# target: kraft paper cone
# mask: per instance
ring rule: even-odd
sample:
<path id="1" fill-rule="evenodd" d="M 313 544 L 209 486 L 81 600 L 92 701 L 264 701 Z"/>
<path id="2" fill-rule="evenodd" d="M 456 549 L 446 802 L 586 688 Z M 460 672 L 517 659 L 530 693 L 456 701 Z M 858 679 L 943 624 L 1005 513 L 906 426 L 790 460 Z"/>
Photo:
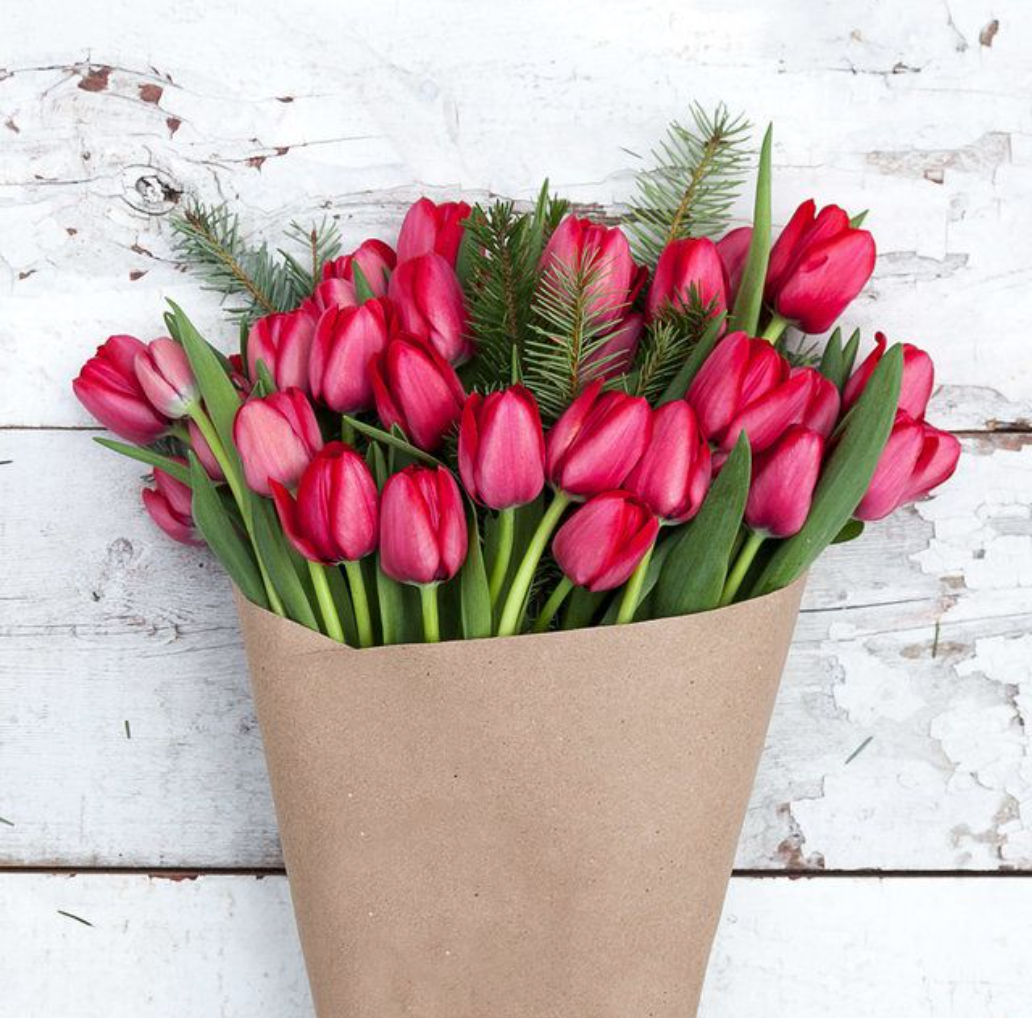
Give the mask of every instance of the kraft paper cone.
<path id="1" fill-rule="evenodd" d="M 237 599 L 299 929 L 318 1018 L 693 1018 L 747 802 L 798 610 L 802 581 L 783 591 L 706 614 L 629 625 L 515 638 L 353 650 Z"/>

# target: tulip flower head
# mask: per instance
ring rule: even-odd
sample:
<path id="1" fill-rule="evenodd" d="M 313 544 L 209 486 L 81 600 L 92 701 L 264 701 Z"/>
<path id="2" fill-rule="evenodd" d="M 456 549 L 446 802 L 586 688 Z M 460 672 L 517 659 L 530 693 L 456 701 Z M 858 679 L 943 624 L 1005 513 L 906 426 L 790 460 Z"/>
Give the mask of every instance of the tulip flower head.
<path id="1" fill-rule="evenodd" d="M 745 266 L 752 237 L 752 227 L 745 226 L 729 231 L 716 245 L 724 270 L 728 307 L 733 306 L 738 292 Z"/>
<path id="2" fill-rule="evenodd" d="M 464 232 L 464 222 L 471 212 L 471 207 L 464 201 L 436 204 L 425 196 L 414 203 L 405 216 L 398 239 L 398 259 L 399 263 L 430 253 L 438 254 L 454 267 L 456 263 Z"/>
<path id="3" fill-rule="evenodd" d="M 145 349 L 137 354 L 135 364 L 137 378 L 151 403 L 159 413 L 172 419 L 184 417 L 199 399 L 199 391 L 188 358 L 182 346 L 167 337 L 152 340 Z"/>
<path id="4" fill-rule="evenodd" d="M 309 389 L 308 365 L 317 318 L 309 312 L 298 310 L 287 313 L 276 313 L 256 320 L 250 330 L 247 343 L 248 376 L 253 381 L 257 379 L 257 364 L 261 361 L 279 389 L 296 387 L 307 393 Z"/>
<path id="5" fill-rule="evenodd" d="M 934 387 L 934 367 L 931 359 L 926 352 L 906 342 L 903 346 L 903 371 L 898 408 L 914 419 L 923 419 Z M 845 411 L 850 409 L 859 397 L 886 350 L 887 340 L 884 333 L 878 332 L 876 336 L 876 347 L 852 374 L 843 389 L 843 403 Z"/>
<path id="6" fill-rule="evenodd" d="M 110 337 L 85 364 L 72 384 L 75 395 L 86 409 L 104 426 L 127 441 L 148 446 L 168 431 L 170 423 L 166 415 L 157 410 L 148 397 L 136 373 L 135 364 L 138 356 L 147 352 L 147 347 L 139 340 L 129 335 L 116 335 Z"/>
<path id="7" fill-rule="evenodd" d="M 375 297 L 384 297 L 387 292 L 389 276 L 397 264 L 397 257 L 393 249 L 384 242 L 369 238 L 350 254 L 341 256 L 324 264 L 322 270 L 322 281 L 336 280 L 340 282 L 325 290 L 325 294 L 334 294 L 335 303 L 346 306 L 359 303 L 354 285 L 355 279 L 354 268 L 357 266 Z"/>
<path id="8" fill-rule="evenodd" d="M 684 238 L 670 242 L 662 252 L 656 266 L 646 305 L 647 313 L 652 316 L 666 308 L 689 308 L 693 294 L 702 307 L 712 306 L 713 314 L 719 314 L 727 309 L 725 270 L 716 246 L 709 238 Z"/>
<path id="9" fill-rule="evenodd" d="M 427 253 L 400 263 L 391 277 L 388 294 L 395 303 L 403 329 L 433 346 L 445 359 L 454 364 L 462 363 L 472 356 L 474 348 L 468 332 L 468 320 L 462 288 L 455 271 L 445 258 L 435 253 Z"/>
<path id="10" fill-rule="evenodd" d="M 788 429 L 774 445 L 756 459 L 745 512 L 745 521 L 751 529 L 762 535 L 783 538 L 794 535 L 801 529 L 809 514 L 814 490 L 819 476 L 825 439 L 817 432 L 803 426 L 796 425 Z"/>
<path id="11" fill-rule="evenodd" d="M 192 493 L 190 487 L 160 468 L 155 468 L 154 473 L 155 488 L 142 488 L 142 501 L 149 516 L 166 534 L 178 542 L 199 547 L 204 544 L 195 526 L 191 509 Z M 178 463 L 186 463 L 179 458 Z"/>
<path id="12" fill-rule="evenodd" d="M 226 480 L 222 467 L 212 450 L 206 438 L 195 422 L 191 419 L 187 423 L 190 447 L 210 478 L 216 482 L 221 482 Z"/>

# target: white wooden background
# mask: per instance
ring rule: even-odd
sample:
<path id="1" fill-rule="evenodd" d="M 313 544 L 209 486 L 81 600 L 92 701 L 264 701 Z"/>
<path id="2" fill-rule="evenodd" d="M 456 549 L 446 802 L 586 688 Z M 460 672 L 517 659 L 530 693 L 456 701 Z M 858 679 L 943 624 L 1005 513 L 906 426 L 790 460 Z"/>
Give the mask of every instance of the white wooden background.
<path id="1" fill-rule="evenodd" d="M 814 573 L 748 818 L 706 993 L 704 1018 L 1027 1018 L 1032 1009 L 1032 510 L 1032 12 L 1026 0 L 750 0 L 329 2 L 178 0 L 162 7 L 123 0 L 11 0 L 0 19 L 0 1015 L 24 1018 L 308 1018 L 310 1012 L 250 697 L 227 587 L 205 555 L 168 544 L 142 515 L 139 469 L 98 449 L 68 384 L 84 357 L 111 331 L 156 335 L 163 298 L 181 300 L 214 336 L 231 337 L 214 302 L 170 261 L 167 215 L 189 194 L 231 200 L 254 231 L 326 211 L 339 217 L 347 239 L 394 234 L 405 204 L 419 193 L 532 195 L 544 174 L 577 200 L 611 208 L 627 198 L 634 159 L 692 99 L 725 101 L 777 126 L 775 213 L 781 223 L 803 196 L 868 209 L 881 251 L 874 281 L 855 308 L 857 323 L 928 346 L 940 367 L 932 418 L 962 433 L 966 452 L 955 480 L 940 493 L 828 555 Z"/>

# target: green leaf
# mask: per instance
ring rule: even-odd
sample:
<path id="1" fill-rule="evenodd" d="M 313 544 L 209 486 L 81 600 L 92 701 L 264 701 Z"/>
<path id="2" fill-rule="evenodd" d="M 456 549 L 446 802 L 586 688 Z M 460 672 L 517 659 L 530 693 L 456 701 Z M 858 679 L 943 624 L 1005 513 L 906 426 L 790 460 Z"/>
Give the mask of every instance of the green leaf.
<path id="1" fill-rule="evenodd" d="M 374 299 L 376 295 L 356 259 L 352 259 L 351 268 L 352 274 L 352 278 L 355 294 L 359 304 L 364 304 L 366 301 Z"/>
<path id="2" fill-rule="evenodd" d="M 660 573 L 653 600 L 653 615 L 658 618 L 701 612 L 717 607 L 727 575 L 729 562 L 744 512 L 751 476 L 751 452 L 744 430 L 711 488 L 697 516 L 675 536 Z"/>
<path id="3" fill-rule="evenodd" d="M 313 630 L 320 631 L 320 627 L 310 601 L 289 552 L 272 503 L 268 499 L 252 496 L 252 514 L 255 542 L 273 587 L 280 596 L 288 617 Z"/>
<path id="4" fill-rule="evenodd" d="M 476 511 L 474 507 L 471 511 L 467 556 L 460 573 L 462 634 L 465 639 L 474 639 L 490 637 L 492 628 L 492 613 L 487 572 L 485 567 Z"/>
<path id="5" fill-rule="evenodd" d="M 867 216 L 869 211 L 865 209 L 851 218 L 849 223 L 850 227 L 855 229 L 861 227 Z"/>
<path id="6" fill-rule="evenodd" d="M 256 388 L 260 387 L 260 392 L 255 395 L 266 396 L 276 392 L 277 388 L 276 384 L 267 365 L 263 359 L 259 358 L 256 364 Z"/>
<path id="7" fill-rule="evenodd" d="M 838 544 L 847 543 L 859 537 L 864 532 L 865 524 L 863 521 L 855 519 L 849 519 L 832 541 L 833 544 Z"/>
<path id="8" fill-rule="evenodd" d="M 344 631 L 346 644 L 352 647 L 358 647 L 358 635 L 352 599 L 343 573 L 339 566 L 326 568 L 326 575 L 332 598 Z"/>
<path id="9" fill-rule="evenodd" d="M 191 508 L 195 524 L 209 546 L 221 562 L 227 573 L 248 600 L 262 607 L 269 607 L 261 576 L 251 548 L 234 523 L 217 489 L 194 454 L 189 452 L 190 482 L 193 490 Z"/>
<path id="10" fill-rule="evenodd" d="M 145 448 L 131 445 L 104 437 L 94 437 L 94 441 L 104 447 L 134 460 L 159 468 L 183 483 L 191 486 L 191 475 L 188 467 L 168 457 Z"/>
<path id="11" fill-rule="evenodd" d="M 867 489 L 892 428 L 898 404 L 903 364 L 902 347 L 896 343 L 882 358 L 841 428 L 841 436 L 827 460 L 817 484 L 809 516 L 802 529 L 780 545 L 758 578 L 752 592 L 756 596 L 783 588 L 803 574 L 846 525 Z"/>
<path id="12" fill-rule="evenodd" d="M 860 334 L 859 330 L 855 330 L 847 344 L 843 346 L 841 338 L 841 328 L 836 328 L 830 336 L 822 356 L 819 366 L 819 371 L 839 388 L 843 388 L 852 370 L 858 347 Z"/>
<path id="13" fill-rule="evenodd" d="M 726 318 L 725 314 L 721 313 L 713 318 L 692 350 L 682 367 L 668 385 L 657 405 L 662 405 L 685 396 L 693 380 L 718 341 Z"/>
<path id="14" fill-rule="evenodd" d="M 650 618 L 650 598 L 658 582 L 664 565 L 675 543 L 675 539 L 671 537 L 658 542 L 653 553 L 640 594 L 639 606 L 635 614 L 635 620 L 639 621 Z M 615 623 L 620 607 L 620 598 L 615 598 L 609 606 L 602 620 L 602 625 L 611 625 Z"/>
<path id="15" fill-rule="evenodd" d="M 562 616 L 561 629 L 566 630 L 572 630 L 589 626 L 598 611 L 607 598 L 612 595 L 612 591 L 604 591 L 592 592 L 583 587 L 575 586 L 568 598 Z"/>
<path id="16" fill-rule="evenodd" d="M 752 235 L 747 258 L 732 315 L 733 327 L 737 330 L 743 330 L 750 335 L 756 335 L 759 324 L 771 244 L 771 153 L 773 125 L 769 125 L 762 143 L 756 189 Z"/>
<path id="17" fill-rule="evenodd" d="M 859 329 L 855 329 L 843 350 L 842 356 L 840 389 L 844 388 L 847 381 L 852 373 L 856 357 L 858 352 L 861 334 Z"/>
<path id="18" fill-rule="evenodd" d="M 399 433 L 389 432 L 348 415 L 343 415 L 343 421 L 356 431 L 374 440 L 404 452 L 414 458 L 430 465 L 437 466 L 443 465 L 439 459 L 413 445 Z"/>

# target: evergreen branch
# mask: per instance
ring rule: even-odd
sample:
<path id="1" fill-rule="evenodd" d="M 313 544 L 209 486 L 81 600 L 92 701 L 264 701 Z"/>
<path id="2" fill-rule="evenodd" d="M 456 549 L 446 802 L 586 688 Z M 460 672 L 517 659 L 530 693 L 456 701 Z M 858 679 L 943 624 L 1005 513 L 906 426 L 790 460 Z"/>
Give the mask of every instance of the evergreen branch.
<path id="1" fill-rule="evenodd" d="M 638 352 L 637 363 L 629 378 L 630 388 L 637 395 L 645 397 L 654 404 L 664 393 L 683 365 L 710 322 L 714 305 L 703 306 L 693 285 L 690 291 L 688 302 L 676 308 L 670 307 L 659 313 L 647 328 Z"/>

